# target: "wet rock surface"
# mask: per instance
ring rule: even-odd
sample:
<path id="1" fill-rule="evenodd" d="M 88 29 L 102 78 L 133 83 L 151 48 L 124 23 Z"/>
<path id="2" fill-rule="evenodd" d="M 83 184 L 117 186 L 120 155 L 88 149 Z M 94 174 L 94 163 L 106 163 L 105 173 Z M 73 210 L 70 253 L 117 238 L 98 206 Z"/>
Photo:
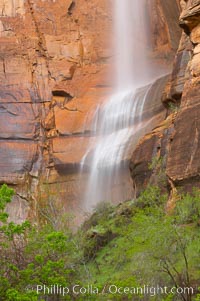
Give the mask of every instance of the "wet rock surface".
<path id="1" fill-rule="evenodd" d="M 74 172 L 77 168 L 87 143 L 91 130 L 92 117 L 98 105 L 102 104 L 112 94 L 112 67 L 114 50 L 112 43 L 112 0 L 94 0 L 90 1 L 76 0 L 58 0 L 54 1 L 42 0 L 25 0 L 10 1 L 0 0 L 0 182 L 14 184 L 17 192 L 21 196 L 16 203 L 23 207 L 19 214 L 11 207 L 11 217 L 17 221 L 27 218 L 35 219 L 41 187 L 45 185 L 50 185 L 50 189 L 58 200 L 58 183 L 62 183 L 62 188 L 59 197 L 66 207 L 71 204 L 73 208 L 78 208 L 78 197 L 82 192 L 85 183 L 80 183 L 78 176 Z M 170 63 L 176 48 L 178 37 L 176 33 L 177 26 L 170 16 L 170 12 L 162 0 L 154 3 L 154 9 L 149 8 L 150 14 L 149 18 L 155 26 L 151 40 L 153 51 L 150 55 L 157 60 L 157 66 L 165 66 Z M 178 10 L 173 1 L 167 0 L 174 7 L 173 16 L 178 15 Z M 193 36 L 195 42 L 198 38 L 198 31 Z M 186 53 L 182 65 L 189 58 Z M 195 63 L 194 74 L 199 73 Z M 198 46 L 195 51 L 198 57 Z M 156 5 L 161 14 L 155 9 Z M 166 24 L 162 26 L 163 19 Z"/>

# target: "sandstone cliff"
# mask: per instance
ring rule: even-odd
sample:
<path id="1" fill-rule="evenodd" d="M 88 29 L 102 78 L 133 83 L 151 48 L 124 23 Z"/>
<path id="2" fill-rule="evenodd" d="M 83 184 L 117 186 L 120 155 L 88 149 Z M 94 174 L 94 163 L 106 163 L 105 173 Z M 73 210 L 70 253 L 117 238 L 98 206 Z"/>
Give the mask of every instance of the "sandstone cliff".
<path id="1" fill-rule="evenodd" d="M 181 187 L 187 190 L 191 190 L 193 186 L 200 187 L 200 135 L 199 137 L 200 127 L 199 117 L 200 111 L 199 95 L 200 57 L 199 51 L 200 35 L 200 20 L 199 16 L 200 10 L 200 0 L 190 0 L 188 1 L 181 1 L 182 11 L 179 21 L 180 25 L 183 30 L 182 36 L 174 62 L 173 71 L 171 75 L 171 79 L 168 84 L 163 95 L 163 102 L 168 110 L 168 115 L 165 121 L 163 122 L 149 134 L 144 137 L 140 142 L 132 157 L 131 165 L 130 166 L 133 180 L 138 193 L 149 183 L 159 182 L 159 172 L 167 175 L 167 182 L 166 187 L 170 192 L 169 204 L 175 200 L 176 190 Z M 155 163 L 152 169 L 149 169 L 149 164 Z"/>
<path id="2" fill-rule="evenodd" d="M 68 201 L 67 206 L 78 207 L 77 199 L 84 186 L 84 181 L 79 182 L 76 170 L 87 146 L 87 136 L 90 131 L 90 126 L 92 115 L 97 105 L 106 99 L 111 93 L 111 80 L 112 60 L 114 52 L 112 45 L 112 0 L 93 0 L 89 1 L 77 0 L 0 0 L 0 136 L 0 182 L 15 185 L 17 194 L 10 208 L 12 217 L 19 221 L 27 217 L 34 219 L 38 209 L 38 203 L 47 196 L 53 195 L 55 200 L 59 197 L 62 206 L 62 194 Z M 181 23 L 186 33 L 183 38 L 177 57 L 177 66 L 174 70 L 172 80 L 168 88 L 166 99 L 175 98 L 179 102 L 185 80 L 184 73 L 185 67 L 190 55 L 190 43 L 186 46 L 188 32 L 193 32 L 193 43 L 196 44 L 194 57 L 191 63 L 192 72 L 189 76 L 183 98 L 181 111 L 176 121 L 178 127 L 194 134 L 194 138 L 191 142 L 191 157 L 188 152 L 188 168 L 185 172 L 185 177 L 196 175 L 192 166 L 196 166 L 198 133 L 196 120 L 190 128 L 184 120 L 195 110 L 197 115 L 197 102 L 193 96 L 198 86 L 198 67 L 195 63 L 198 58 L 198 26 L 193 26 L 192 16 L 186 14 L 190 10 L 189 3 L 181 18 Z M 172 0 L 148 0 L 149 9 L 148 20 L 151 25 L 152 34 L 150 38 L 152 46 L 151 56 L 157 60 L 159 66 L 169 64 L 176 50 L 179 37 L 179 32 L 176 20 L 178 15 L 178 5 Z M 177 131 L 174 141 L 171 145 L 171 154 L 168 160 L 167 168 L 170 178 L 179 179 L 183 176 L 172 170 L 176 159 L 182 171 L 184 149 L 181 145 L 180 138 L 181 133 Z M 176 149 L 179 145 L 180 149 L 178 160 Z"/>

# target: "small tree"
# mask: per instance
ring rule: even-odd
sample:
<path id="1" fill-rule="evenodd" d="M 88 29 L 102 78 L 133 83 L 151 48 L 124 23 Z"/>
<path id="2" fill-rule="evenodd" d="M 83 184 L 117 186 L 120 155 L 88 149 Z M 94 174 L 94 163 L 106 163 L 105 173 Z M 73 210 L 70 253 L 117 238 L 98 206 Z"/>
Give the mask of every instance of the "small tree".
<path id="1" fill-rule="evenodd" d="M 0 188 L 0 219 L 2 223 L 0 227 L 0 237 L 1 241 L 0 252 L 1 263 L 0 276 L 0 295 L 2 301 L 27 301 L 46 300 L 73 300 L 73 295 L 62 297 L 58 295 L 50 297 L 46 297 L 41 294 L 37 294 L 35 289 L 37 285 L 43 285 L 50 286 L 56 284 L 69 287 L 72 283 L 75 273 L 76 262 L 79 263 L 76 259 L 75 245 L 70 231 L 66 229 L 65 233 L 60 231 L 56 231 L 49 225 L 41 228 L 31 227 L 30 223 L 26 221 L 19 225 L 12 222 L 8 222 L 8 214 L 5 212 L 6 204 L 10 202 L 13 195 L 14 191 L 5 185 Z M 30 289 L 26 290 L 27 286 Z"/>
<path id="2" fill-rule="evenodd" d="M 26 244 L 26 231 L 30 226 L 29 222 L 26 221 L 20 225 L 13 222 L 8 222 L 8 215 L 5 210 L 7 204 L 11 202 L 12 197 L 14 194 L 14 190 L 6 185 L 5 184 L 0 187 L 0 219 L 1 223 L 0 230 L 0 240 L 1 244 L 0 249 L 1 267 L 0 272 L 0 293 L 2 300 L 28 300 L 30 299 L 25 299 L 14 289 L 15 285 L 19 280 L 19 271 L 26 265 L 26 261 L 24 255 L 24 251 Z"/>

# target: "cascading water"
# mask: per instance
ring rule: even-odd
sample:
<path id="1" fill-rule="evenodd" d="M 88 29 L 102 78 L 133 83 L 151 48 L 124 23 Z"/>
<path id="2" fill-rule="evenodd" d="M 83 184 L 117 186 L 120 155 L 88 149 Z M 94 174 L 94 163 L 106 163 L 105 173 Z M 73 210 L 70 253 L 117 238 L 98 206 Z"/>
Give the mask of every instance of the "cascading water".
<path id="1" fill-rule="evenodd" d="M 132 186 L 127 165 L 128 161 L 129 146 L 131 138 L 139 133 L 144 125 L 142 122 L 142 115 L 143 109 L 150 87 L 147 83 L 148 81 L 148 66 L 145 51 L 146 40 L 145 11 L 145 0 L 115 0 L 115 13 L 116 63 L 115 92 L 111 98 L 96 110 L 93 123 L 93 133 L 97 138 L 96 144 L 88 147 L 88 151 L 83 158 L 81 164 L 83 169 L 87 167 L 89 171 L 88 183 L 86 189 L 83 207 L 87 210 L 91 210 L 99 201 L 108 201 L 117 202 L 125 200 L 133 196 Z M 144 86 L 144 88 L 138 88 Z"/>
<path id="2" fill-rule="evenodd" d="M 133 92 L 138 86 L 140 87 L 145 84 L 148 80 L 148 63 L 146 54 L 147 36 L 145 8 L 146 0 L 114 0 L 114 11 L 115 47 L 117 56 L 116 59 L 116 76 L 115 80 L 116 84 L 116 90 L 122 91 L 131 89 Z"/>

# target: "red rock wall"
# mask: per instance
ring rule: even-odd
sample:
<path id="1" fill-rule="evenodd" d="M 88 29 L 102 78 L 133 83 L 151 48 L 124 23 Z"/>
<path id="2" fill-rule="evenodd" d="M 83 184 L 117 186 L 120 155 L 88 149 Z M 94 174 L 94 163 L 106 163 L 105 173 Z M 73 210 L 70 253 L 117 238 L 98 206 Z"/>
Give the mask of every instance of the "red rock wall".
<path id="1" fill-rule="evenodd" d="M 152 43 L 153 53 L 154 57 L 158 60 L 159 58 L 168 62 L 174 58 L 174 54 L 177 49 L 177 42 L 180 38 L 180 29 L 178 25 L 177 19 L 180 11 L 180 6 L 173 0 L 148 0 L 148 5 L 150 20 L 150 27 L 152 34 L 150 37 L 151 45 Z"/>
<path id="2" fill-rule="evenodd" d="M 171 191 L 170 200 L 172 199 L 175 192 L 179 187 L 190 190 L 195 186 L 200 187 L 200 119 L 199 121 L 200 109 L 199 95 L 200 61 L 199 47 L 200 41 L 200 0 L 181 1 L 183 10 L 180 17 L 180 22 L 183 32 L 179 47 L 175 58 L 173 71 L 169 82 L 165 90 L 163 97 L 163 101 L 168 110 L 168 116 L 164 123 L 160 124 L 156 129 L 141 140 L 137 148 L 133 154 L 130 169 L 131 167 L 132 178 L 139 193 L 148 183 L 153 183 L 158 182 L 158 173 L 156 167 L 152 170 L 148 169 L 149 164 L 156 158 L 156 160 L 163 159 L 162 167 L 167 177 L 167 188 Z M 155 179 L 155 173 L 157 173 L 157 179 Z"/>
<path id="3" fill-rule="evenodd" d="M 11 210 L 21 219 L 27 214 L 27 210 L 18 210 L 26 201 L 28 207 L 32 206 L 33 210 L 29 211 L 30 215 L 34 215 L 36 205 L 38 201 L 38 186 L 41 176 L 46 179 L 54 161 L 54 150 L 57 154 L 57 145 L 62 149 L 70 140 L 58 137 L 62 135 L 71 135 L 71 133 L 83 131 L 83 113 L 94 103 L 96 98 L 100 98 L 105 89 L 99 89 L 94 87 L 103 85 L 106 77 L 108 63 L 111 56 L 111 16 L 110 1 L 106 0 L 97 1 L 63 0 L 50 1 L 30 0 L 7 1 L 1 0 L 0 6 L 0 92 L 0 182 L 5 182 L 17 186 L 16 207 Z M 78 124 L 74 125 L 73 120 L 75 114 L 80 116 Z M 66 105 L 73 98 L 73 104 Z M 92 89 L 87 97 L 87 90 Z M 73 138 L 70 143 L 74 143 Z"/>
<path id="4" fill-rule="evenodd" d="M 200 112 L 199 90 L 200 88 L 199 80 L 200 74 L 200 55 L 199 51 L 200 43 L 200 1 L 194 1 L 188 1 L 188 2 L 180 17 L 180 24 L 189 38 L 191 46 L 190 59 L 187 68 L 187 73 L 185 84 L 183 90 L 180 109 L 178 113 L 175 125 L 173 138 L 170 144 L 169 155 L 167 166 L 167 174 L 174 182 L 181 185 L 182 183 L 187 186 L 197 185 L 200 186 L 200 118 L 199 120 Z"/>
<path id="5" fill-rule="evenodd" d="M 68 199 L 72 207 L 76 207 L 76 191 L 82 192 L 84 184 L 79 183 L 73 169 L 78 165 L 87 145 L 87 137 L 82 137 L 89 132 L 92 113 L 98 104 L 105 100 L 111 93 L 111 73 L 112 59 L 114 52 L 112 45 L 112 0 L 14 0 L 0 0 L 0 182 L 15 185 L 17 194 L 11 207 L 12 214 L 16 220 L 22 220 L 28 216 L 34 218 L 40 199 L 40 190 L 43 198 L 47 190 L 55 194 L 56 199 L 58 191 L 64 195 L 68 194 Z M 148 17 L 152 25 L 152 56 L 157 58 L 159 53 L 159 63 L 169 62 L 175 50 L 178 38 L 176 22 L 170 16 L 172 11 L 175 19 L 178 11 L 173 0 L 162 1 L 148 0 L 150 13 Z M 43 189 L 42 183 L 50 183 L 50 187 Z M 164 3 L 175 9 L 169 11 Z"/>

